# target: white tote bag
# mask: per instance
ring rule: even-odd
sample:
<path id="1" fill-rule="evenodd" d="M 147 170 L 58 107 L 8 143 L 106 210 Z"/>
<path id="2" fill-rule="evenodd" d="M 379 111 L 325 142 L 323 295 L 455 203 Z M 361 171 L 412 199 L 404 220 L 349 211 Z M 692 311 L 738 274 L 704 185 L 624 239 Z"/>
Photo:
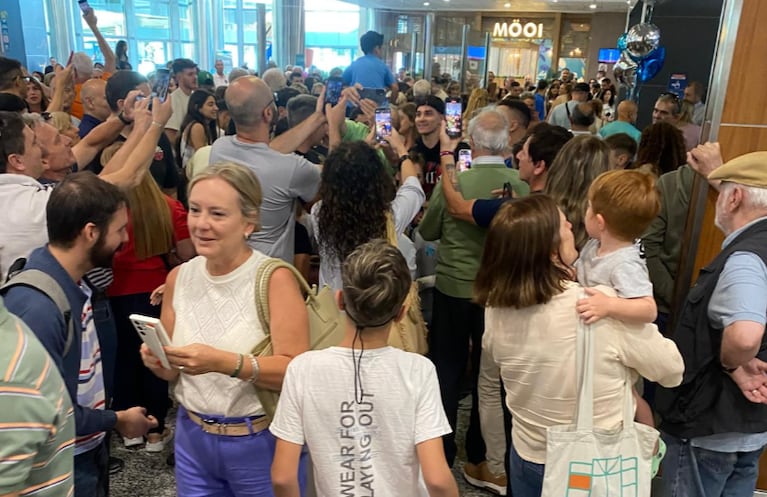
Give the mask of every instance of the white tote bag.
<path id="1" fill-rule="evenodd" d="M 575 424 L 552 426 L 547 429 L 547 451 L 542 492 L 542 497 L 649 497 L 651 489 L 651 462 L 659 432 L 653 428 L 634 422 L 631 376 L 627 369 L 622 425 L 613 430 L 601 429 L 593 426 L 593 411 L 594 341 L 591 326 L 580 324 L 577 333 L 577 355 L 578 393 Z"/>

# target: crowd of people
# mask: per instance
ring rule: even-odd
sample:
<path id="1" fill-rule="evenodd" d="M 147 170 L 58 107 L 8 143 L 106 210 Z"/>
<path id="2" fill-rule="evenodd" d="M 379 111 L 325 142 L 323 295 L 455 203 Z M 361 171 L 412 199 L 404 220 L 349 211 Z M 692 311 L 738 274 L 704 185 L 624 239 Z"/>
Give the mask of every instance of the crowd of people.
<path id="1" fill-rule="evenodd" d="M 361 37 L 362 58 L 329 74 L 271 67 L 259 77 L 239 67 L 226 74 L 221 60 L 209 74 L 188 58 L 171 61 L 168 98 L 156 90 L 160 76 L 132 72 L 126 46 L 108 47 L 92 9 L 83 14 L 105 57 L 101 68 L 79 52 L 65 68 L 53 62 L 45 74 L 29 74 L 19 61 L 0 57 L 0 273 L 5 284 L 0 289 L 0 372 L 0 494 L 108 496 L 110 474 L 121 462 L 109 457 L 110 437 L 152 453 L 163 452 L 171 441 L 179 496 L 418 495 L 458 497 L 458 488 L 450 470 L 456 460 L 459 401 L 471 397 L 462 473 L 468 483 L 501 495 L 540 496 L 547 467 L 547 428 L 573 422 L 577 401 L 576 345 L 580 333 L 594 334 L 594 424 L 601 429 L 620 429 L 627 402 L 638 423 L 659 428 L 663 435 L 653 451 L 653 476 L 663 464 L 662 496 L 749 496 L 755 487 L 758 458 L 767 442 L 767 363 L 762 362 L 767 302 L 767 153 L 748 154 L 723 165 L 718 144 L 699 144 L 703 86 L 692 82 L 683 99 L 668 93 L 657 97 L 648 127 L 637 129 L 637 103 L 618 99 L 618 90 L 603 72 L 591 81 L 576 81 L 569 70 L 536 84 L 506 78 L 500 89 L 491 72 L 484 86 L 464 95 L 448 77 L 416 81 L 403 71 L 393 74 L 382 59 L 384 36 L 371 31 Z M 667 329 L 693 182 L 698 174 L 719 191 L 716 224 L 727 236 L 722 253 L 704 272 L 682 307 L 676 330 Z M 306 298 L 291 270 L 276 269 L 263 296 L 254 285 L 271 257 L 293 264 L 308 281 L 331 289 L 344 316 L 345 336 L 337 346 L 311 352 Z M 419 306 L 429 327 L 427 357 L 388 346 L 390 330 L 407 314 L 408 305 Z M 159 320 L 169 337 L 162 358 L 141 340 L 132 323 L 134 313 Z M 446 104 L 460 102 L 463 127 L 457 135 L 446 131 Z M 375 114 L 385 109 L 391 117 L 391 133 L 379 133 Z M 281 392 L 275 414 L 269 412 L 261 394 Z M 255 302 L 268 296 L 268 321 L 264 322 Z M 271 355 L 252 353 L 268 335 Z M 329 88 L 338 78 L 344 83 L 336 102 Z M 173 430 L 167 418 L 172 402 L 179 406 Z M 421 300 L 407 299 L 413 282 L 418 282 Z"/>

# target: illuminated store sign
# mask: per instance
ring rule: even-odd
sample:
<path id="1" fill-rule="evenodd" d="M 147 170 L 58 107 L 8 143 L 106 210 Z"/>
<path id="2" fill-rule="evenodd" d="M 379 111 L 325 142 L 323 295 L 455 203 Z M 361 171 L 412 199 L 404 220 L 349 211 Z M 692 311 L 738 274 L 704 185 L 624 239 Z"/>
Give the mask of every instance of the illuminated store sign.
<path id="1" fill-rule="evenodd" d="M 529 22 L 523 25 L 517 18 L 510 23 L 506 23 L 496 22 L 493 31 L 493 37 L 508 38 L 543 38 L 543 23 L 537 23 Z"/>

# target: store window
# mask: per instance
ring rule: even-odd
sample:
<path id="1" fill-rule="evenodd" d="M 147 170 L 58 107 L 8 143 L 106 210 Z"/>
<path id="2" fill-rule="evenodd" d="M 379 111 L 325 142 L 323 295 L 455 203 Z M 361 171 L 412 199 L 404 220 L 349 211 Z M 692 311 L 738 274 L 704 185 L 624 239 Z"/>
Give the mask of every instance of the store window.
<path id="1" fill-rule="evenodd" d="M 500 83 L 509 78 L 517 80 L 521 82 L 526 81 L 533 83 L 539 79 L 548 77 L 552 65 L 554 22 L 554 18 L 506 17 L 502 18 L 483 18 L 483 31 L 491 34 L 491 44 L 487 70 L 495 74 L 496 80 Z"/>
<path id="2" fill-rule="evenodd" d="M 584 78 L 586 74 L 587 60 L 586 56 L 588 52 L 591 33 L 591 20 L 587 18 L 568 17 L 563 20 L 562 32 L 560 44 L 558 65 L 557 69 L 560 71 L 566 67 L 573 73 L 576 78 Z"/>

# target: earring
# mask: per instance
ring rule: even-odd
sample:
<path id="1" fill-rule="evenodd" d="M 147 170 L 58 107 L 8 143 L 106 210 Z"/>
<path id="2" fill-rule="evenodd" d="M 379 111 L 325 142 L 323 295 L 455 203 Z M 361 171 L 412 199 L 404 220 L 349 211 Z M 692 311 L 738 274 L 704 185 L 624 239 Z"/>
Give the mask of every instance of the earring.
<path id="1" fill-rule="evenodd" d="M 249 238 L 250 234 L 251 233 L 244 233 L 244 239 L 247 240 Z"/>

